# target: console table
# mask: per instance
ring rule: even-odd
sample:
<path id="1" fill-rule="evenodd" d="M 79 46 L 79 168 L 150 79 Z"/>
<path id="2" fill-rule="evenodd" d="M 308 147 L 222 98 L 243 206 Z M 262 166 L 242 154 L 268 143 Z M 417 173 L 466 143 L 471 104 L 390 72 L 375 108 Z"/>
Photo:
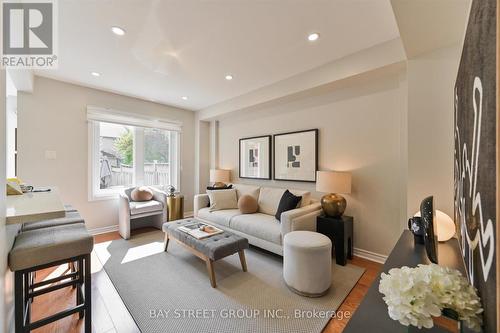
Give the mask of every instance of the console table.
<path id="1" fill-rule="evenodd" d="M 370 288 L 359 306 L 356 310 L 344 329 L 344 333 L 374 332 L 395 333 L 404 333 L 408 332 L 408 328 L 393 320 L 389 317 L 386 305 L 382 298 L 384 296 L 378 291 L 380 279 L 380 274 Z M 430 262 L 427 258 L 424 245 L 418 244 L 414 244 L 413 235 L 410 231 L 405 230 L 387 259 L 382 269 L 385 274 L 392 268 L 398 268 L 404 266 L 415 267 L 419 264 L 429 264 Z M 458 240 L 453 238 L 447 242 L 438 244 L 438 261 L 439 265 L 457 269 L 466 277 L 465 268 L 459 248 Z M 423 328 L 419 331 L 416 327 L 414 331 L 439 333 L 448 331 L 440 327 L 435 326 L 431 329 L 427 329 Z M 462 332 L 469 332 L 463 327 Z"/>

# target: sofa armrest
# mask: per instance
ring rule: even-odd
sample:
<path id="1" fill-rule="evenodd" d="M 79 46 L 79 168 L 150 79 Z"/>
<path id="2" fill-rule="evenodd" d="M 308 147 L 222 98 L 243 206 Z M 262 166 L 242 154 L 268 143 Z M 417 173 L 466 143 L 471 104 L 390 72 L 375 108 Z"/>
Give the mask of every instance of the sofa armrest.
<path id="1" fill-rule="evenodd" d="M 162 203 L 163 207 L 163 215 L 164 215 L 162 220 L 165 221 L 167 220 L 168 213 L 167 198 L 168 196 L 166 192 L 159 189 L 158 188 L 150 187 L 153 193 L 153 200 L 155 200 Z"/>
<path id="2" fill-rule="evenodd" d="M 128 196 L 124 193 L 119 193 L 119 209 L 118 213 L 119 217 L 119 232 L 121 236 L 125 239 L 130 239 L 130 216 L 131 218 L 130 209 L 130 200 Z"/>
<path id="3" fill-rule="evenodd" d="M 167 197 L 167 193 L 158 189 L 151 187 L 150 188 L 153 193 L 153 200 L 154 200 L 161 202 L 166 208 Z"/>
<path id="4" fill-rule="evenodd" d="M 194 216 L 195 218 L 198 214 L 198 211 L 203 208 L 207 207 L 209 204 L 209 198 L 208 194 L 199 194 L 194 196 Z"/>
<path id="5" fill-rule="evenodd" d="M 300 230 L 316 231 L 316 217 L 322 214 L 322 210 L 321 205 L 318 201 L 307 206 L 287 211 L 281 214 L 281 235 L 284 236 L 288 233 L 293 231 Z"/>

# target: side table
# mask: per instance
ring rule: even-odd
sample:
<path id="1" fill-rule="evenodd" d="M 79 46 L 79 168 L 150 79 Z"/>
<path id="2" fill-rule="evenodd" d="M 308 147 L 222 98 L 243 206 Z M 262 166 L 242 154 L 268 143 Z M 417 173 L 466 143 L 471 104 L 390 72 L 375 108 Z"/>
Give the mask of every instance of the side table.
<path id="1" fill-rule="evenodd" d="M 340 217 L 317 216 L 317 232 L 328 236 L 332 242 L 332 256 L 335 250 L 336 263 L 340 265 L 346 265 L 348 259 L 352 259 L 353 251 L 353 217 L 344 215 Z"/>
<path id="2" fill-rule="evenodd" d="M 176 220 L 183 219 L 184 217 L 184 199 L 183 195 L 177 194 L 176 194 L 172 196 L 167 196 L 167 205 L 168 209 L 167 214 L 167 220 L 168 222 Z"/>

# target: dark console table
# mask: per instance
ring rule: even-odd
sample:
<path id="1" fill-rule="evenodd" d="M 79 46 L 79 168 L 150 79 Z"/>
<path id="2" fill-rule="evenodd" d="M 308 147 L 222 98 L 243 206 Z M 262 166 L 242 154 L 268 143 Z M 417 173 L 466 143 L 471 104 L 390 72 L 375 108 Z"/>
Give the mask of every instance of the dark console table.
<path id="1" fill-rule="evenodd" d="M 393 320 L 389 317 L 386 305 L 382 298 L 382 294 L 378 292 L 380 278 L 380 274 L 368 291 L 360 305 L 354 313 L 343 332 L 345 333 L 378 332 L 390 333 L 395 332 L 400 333 L 404 333 L 408 332 L 408 328 Z M 382 271 L 386 273 L 392 268 L 398 268 L 404 266 L 415 267 L 419 264 L 429 264 L 430 262 L 427 258 L 424 245 L 414 244 L 413 237 L 410 231 L 405 230 L 402 234 L 399 240 L 384 264 Z M 459 248 L 457 239 L 452 239 L 444 243 L 439 243 L 438 252 L 438 261 L 439 265 L 458 269 L 465 276 L 465 269 Z M 448 331 L 435 325 L 432 329 L 424 329 L 419 330 L 415 327 L 415 332 L 431 332 L 435 333 Z M 462 329 L 463 332 L 468 332 L 466 329 Z"/>
<path id="2" fill-rule="evenodd" d="M 353 251 L 353 217 L 344 215 L 340 217 L 317 216 L 317 232 L 321 233 L 329 237 L 332 242 L 332 256 L 335 251 L 336 263 L 340 265 L 346 265 L 348 259 L 352 259 Z"/>

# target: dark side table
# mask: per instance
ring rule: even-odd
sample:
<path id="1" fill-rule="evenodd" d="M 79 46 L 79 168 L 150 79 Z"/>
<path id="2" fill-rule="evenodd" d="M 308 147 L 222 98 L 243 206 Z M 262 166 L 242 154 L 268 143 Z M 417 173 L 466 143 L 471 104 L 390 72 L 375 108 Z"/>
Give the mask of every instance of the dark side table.
<path id="1" fill-rule="evenodd" d="M 346 265 L 348 259 L 352 259 L 353 251 L 353 217 L 344 215 L 337 218 L 336 217 L 318 216 L 317 219 L 317 232 L 328 236 L 332 242 L 332 256 L 335 251 L 336 263 L 340 265 Z"/>

